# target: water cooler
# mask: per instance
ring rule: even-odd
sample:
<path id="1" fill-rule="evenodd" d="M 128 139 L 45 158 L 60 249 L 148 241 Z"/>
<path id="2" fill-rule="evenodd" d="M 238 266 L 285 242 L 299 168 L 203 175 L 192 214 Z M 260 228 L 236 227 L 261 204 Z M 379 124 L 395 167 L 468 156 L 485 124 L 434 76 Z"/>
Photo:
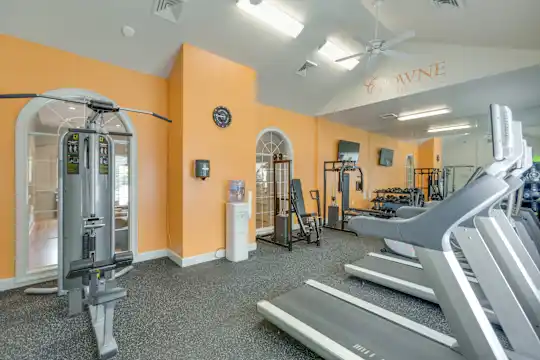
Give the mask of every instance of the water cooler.
<path id="1" fill-rule="evenodd" d="M 242 261 L 248 259 L 248 247 L 249 225 L 249 220 L 251 216 L 251 192 L 248 193 L 248 202 L 244 202 L 245 186 L 243 181 L 235 180 L 229 182 L 229 200 L 226 205 L 226 258 L 231 261 L 236 262 Z"/>

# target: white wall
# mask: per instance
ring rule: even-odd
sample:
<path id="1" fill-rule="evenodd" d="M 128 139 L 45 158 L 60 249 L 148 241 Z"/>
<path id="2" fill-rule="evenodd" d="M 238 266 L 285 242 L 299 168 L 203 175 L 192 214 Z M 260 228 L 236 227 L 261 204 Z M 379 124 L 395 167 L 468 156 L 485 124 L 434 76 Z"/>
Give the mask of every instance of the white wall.
<path id="1" fill-rule="evenodd" d="M 471 135 L 459 136 L 451 136 L 442 138 L 442 154 L 443 166 L 464 165 L 483 166 L 489 164 L 492 160 L 492 152 L 491 143 L 486 135 L 472 134 Z"/>
<path id="2" fill-rule="evenodd" d="M 528 136 L 526 134 L 525 139 L 527 140 L 528 146 L 532 146 L 533 150 L 533 155 L 536 156 L 540 156 L 540 138 Z"/>
<path id="3" fill-rule="evenodd" d="M 492 162 L 492 145 L 487 135 L 473 134 L 462 136 L 451 136 L 442 138 L 442 158 L 444 166 L 457 165 L 465 165 L 484 166 Z M 540 155 L 540 138 L 525 135 L 528 145 L 532 146 L 534 155 Z"/>

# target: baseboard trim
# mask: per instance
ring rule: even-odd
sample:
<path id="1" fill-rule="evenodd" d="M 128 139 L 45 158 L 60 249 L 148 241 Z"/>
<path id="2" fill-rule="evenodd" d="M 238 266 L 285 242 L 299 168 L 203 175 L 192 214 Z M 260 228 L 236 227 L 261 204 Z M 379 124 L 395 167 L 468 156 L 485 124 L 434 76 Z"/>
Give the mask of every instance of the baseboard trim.
<path id="1" fill-rule="evenodd" d="M 182 267 L 187 267 L 199 264 L 224 258 L 226 254 L 224 249 L 219 249 L 215 251 L 189 257 L 183 258 L 171 250 L 169 250 L 169 258 L 179 266 Z M 257 250 L 257 242 L 253 243 L 248 243 L 248 250 L 249 252 Z"/>
<path id="2" fill-rule="evenodd" d="M 0 292 L 12 289 L 14 288 L 14 278 L 9 278 L 5 279 L 0 279 Z"/>
<path id="3" fill-rule="evenodd" d="M 169 250 L 165 249 L 160 249 L 162 250 L 158 250 L 150 251 L 138 254 L 135 258 L 134 261 L 136 263 L 152 260 L 167 257 L 169 256 Z"/>
<path id="4" fill-rule="evenodd" d="M 220 249 L 213 252 L 197 255 L 190 257 L 182 258 L 180 267 L 186 267 L 195 265 L 215 260 L 225 257 L 225 251 L 224 249 Z"/>
<path id="5" fill-rule="evenodd" d="M 176 264 L 181 267 L 186 267 L 223 258 L 225 257 L 225 249 L 220 249 L 216 251 L 185 258 L 182 257 L 170 249 L 161 249 L 163 250 L 158 250 L 141 253 L 135 257 L 134 262 L 137 263 L 162 258 L 167 257 Z M 22 281 L 16 281 L 16 278 L 12 278 L 0 279 L 0 292 L 23 287 L 57 279 L 56 269 L 33 275 Z M 257 242 L 247 244 L 249 252 L 257 250 Z"/>
<path id="6" fill-rule="evenodd" d="M 0 292 L 4 291 L 28 286 L 58 279 L 57 278 L 57 270 L 55 269 L 28 275 L 28 277 L 18 282 L 15 277 L 11 278 L 4 279 L 0 279 Z M 160 250 L 152 251 L 142 253 L 136 256 L 134 260 L 135 263 L 161 258 L 169 256 L 169 251 L 165 249 Z"/>
<path id="7" fill-rule="evenodd" d="M 42 273 L 30 274 L 27 278 L 17 282 L 16 277 L 4 279 L 0 279 L 0 292 L 28 286 L 58 279 L 57 278 L 57 270 L 56 269 L 52 270 L 49 270 Z"/>
<path id="8" fill-rule="evenodd" d="M 169 259 L 179 266 L 182 267 L 182 257 L 175 252 L 169 249 L 168 251 L 168 255 Z"/>
<path id="9" fill-rule="evenodd" d="M 249 243 L 248 246 L 248 251 L 251 252 L 256 250 L 257 248 L 257 243 L 255 242 L 251 243 Z"/>

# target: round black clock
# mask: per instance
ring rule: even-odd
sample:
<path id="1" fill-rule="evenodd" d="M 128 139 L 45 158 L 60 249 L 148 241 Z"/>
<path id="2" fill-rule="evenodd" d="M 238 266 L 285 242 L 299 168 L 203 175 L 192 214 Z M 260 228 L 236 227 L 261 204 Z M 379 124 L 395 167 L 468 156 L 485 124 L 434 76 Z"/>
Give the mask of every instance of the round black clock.
<path id="1" fill-rule="evenodd" d="M 219 106 L 214 109 L 213 114 L 213 119 L 217 126 L 224 128 L 228 127 L 231 123 L 232 119 L 232 116 L 230 112 L 227 108 L 222 106 Z"/>

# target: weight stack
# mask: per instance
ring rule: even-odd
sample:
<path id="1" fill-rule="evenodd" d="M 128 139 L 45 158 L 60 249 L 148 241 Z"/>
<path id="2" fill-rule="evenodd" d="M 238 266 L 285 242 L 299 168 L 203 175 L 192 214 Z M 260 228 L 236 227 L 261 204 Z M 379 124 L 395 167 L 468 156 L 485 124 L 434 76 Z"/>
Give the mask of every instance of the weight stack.
<path id="1" fill-rule="evenodd" d="M 290 239 L 289 240 L 288 223 L 289 217 L 285 215 L 278 215 L 277 217 L 276 215 L 275 234 L 275 241 L 280 244 L 287 245 Z"/>
<path id="2" fill-rule="evenodd" d="M 339 206 L 335 205 L 332 205 L 328 206 L 328 226 L 331 227 L 338 227 L 339 217 Z"/>

